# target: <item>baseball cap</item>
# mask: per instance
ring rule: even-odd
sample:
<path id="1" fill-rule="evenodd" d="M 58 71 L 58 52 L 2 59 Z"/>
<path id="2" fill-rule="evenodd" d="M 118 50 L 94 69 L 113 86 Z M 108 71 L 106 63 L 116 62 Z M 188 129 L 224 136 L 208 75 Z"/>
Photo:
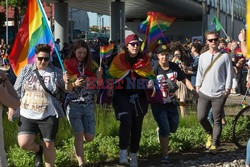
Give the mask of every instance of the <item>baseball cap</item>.
<path id="1" fill-rule="evenodd" d="M 134 40 L 138 40 L 139 42 L 139 37 L 135 34 L 131 34 L 127 36 L 125 40 L 125 45 L 128 45 L 128 43 Z"/>
<path id="2" fill-rule="evenodd" d="M 167 46 L 168 45 L 160 45 L 157 49 L 157 54 L 162 53 L 169 53 L 170 51 Z"/>

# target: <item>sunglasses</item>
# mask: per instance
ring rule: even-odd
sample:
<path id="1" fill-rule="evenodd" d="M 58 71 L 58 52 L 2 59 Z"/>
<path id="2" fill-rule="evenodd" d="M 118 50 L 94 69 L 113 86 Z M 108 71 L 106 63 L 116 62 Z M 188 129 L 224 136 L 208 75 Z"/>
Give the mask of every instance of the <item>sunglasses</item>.
<path id="1" fill-rule="evenodd" d="M 48 57 L 38 57 L 36 58 L 40 61 L 44 60 L 45 61 L 49 61 L 51 59 Z"/>
<path id="2" fill-rule="evenodd" d="M 218 40 L 218 38 L 213 38 L 215 39 L 208 39 L 209 42 L 214 42 L 212 41 L 217 42 Z"/>
<path id="3" fill-rule="evenodd" d="M 135 45 L 139 46 L 140 43 L 138 42 L 132 42 L 128 44 L 132 45 L 134 48 Z"/>

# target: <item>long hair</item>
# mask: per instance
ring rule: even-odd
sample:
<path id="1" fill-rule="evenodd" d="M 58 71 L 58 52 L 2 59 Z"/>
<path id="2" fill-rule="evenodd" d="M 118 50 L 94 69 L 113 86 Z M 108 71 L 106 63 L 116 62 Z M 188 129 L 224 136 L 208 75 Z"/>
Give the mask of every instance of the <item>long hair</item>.
<path id="1" fill-rule="evenodd" d="M 130 60 L 131 60 L 129 54 L 130 54 L 128 49 L 125 45 L 124 50 L 125 54 L 125 58 L 127 62 L 131 63 Z M 143 54 L 141 50 L 139 48 L 139 50 L 136 57 L 140 59 L 142 59 L 144 55 Z"/>
<path id="2" fill-rule="evenodd" d="M 75 51 L 80 48 L 82 47 L 86 49 L 87 49 L 87 54 L 84 60 L 82 61 L 84 62 L 81 62 L 85 69 L 92 72 L 93 71 L 92 58 L 91 53 L 90 55 L 90 50 L 88 45 L 85 41 L 81 40 L 79 40 L 75 42 L 73 46 L 73 48 L 70 54 L 69 53 L 69 58 L 75 58 L 76 56 Z"/>

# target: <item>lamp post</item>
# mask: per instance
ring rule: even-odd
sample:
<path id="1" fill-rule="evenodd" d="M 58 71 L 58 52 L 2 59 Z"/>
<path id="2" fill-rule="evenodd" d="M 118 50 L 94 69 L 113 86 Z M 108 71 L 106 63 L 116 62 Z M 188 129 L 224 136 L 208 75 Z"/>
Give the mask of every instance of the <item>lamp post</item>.
<path id="1" fill-rule="evenodd" d="M 204 34 L 205 30 L 207 27 L 207 0 L 202 0 L 202 37 L 204 42 Z"/>
<path id="2" fill-rule="evenodd" d="M 231 12 L 232 12 L 231 15 L 231 39 L 233 39 L 234 31 L 234 0 L 232 0 L 231 9 L 232 9 Z"/>
<path id="3" fill-rule="evenodd" d="M 9 54 L 7 53 L 8 43 L 8 0 L 5 0 L 6 6 L 6 43 L 7 47 L 6 50 L 6 54 Z M 16 25 L 15 24 L 15 26 L 16 26 Z"/>

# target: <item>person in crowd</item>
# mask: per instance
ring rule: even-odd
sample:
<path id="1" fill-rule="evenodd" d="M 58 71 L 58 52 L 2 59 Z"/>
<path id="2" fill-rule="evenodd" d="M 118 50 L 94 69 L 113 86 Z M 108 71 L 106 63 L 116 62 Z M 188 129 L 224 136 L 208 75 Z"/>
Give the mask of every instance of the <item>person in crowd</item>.
<path id="1" fill-rule="evenodd" d="M 233 76 L 232 62 L 230 57 L 227 53 L 223 53 L 219 52 L 218 47 L 218 43 L 219 37 L 216 32 L 208 32 L 205 34 L 206 42 L 209 47 L 208 51 L 200 55 L 198 68 L 196 82 L 196 89 L 198 93 L 199 91 L 199 96 L 197 110 L 198 119 L 200 123 L 206 132 L 207 136 L 206 148 L 212 153 L 216 153 L 218 147 L 220 143 L 220 139 L 222 128 L 222 118 L 224 105 L 228 95 L 229 95 L 232 84 L 232 74 Z M 213 128 L 207 119 L 209 111 L 212 106 L 213 116 L 214 121 Z"/>
<path id="2" fill-rule="evenodd" d="M 227 52 L 226 48 L 227 44 L 225 40 L 224 39 L 220 39 L 219 41 L 219 45 L 218 48 L 220 52 Z"/>
<path id="3" fill-rule="evenodd" d="M 89 47 L 85 41 L 80 40 L 75 42 L 73 49 L 69 56 L 69 59 L 66 59 L 64 63 L 67 70 L 71 76 L 71 78 L 73 89 L 67 96 L 66 99 L 67 108 L 66 109 L 67 117 L 73 130 L 75 139 L 74 142 L 74 147 L 75 155 L 78 161 L 79 166 L 83 167 L 85 163 L 84 160 L 84 155 L 83 146 L 84 142 L 88 142 L 93 140 L 95 135 L 95 123 L 94 106 L 94 102 L 95 88 L 89 90 L 87 86 L 90 80 L 95 79 L 96 82 L 102 78 L 102 68 L 98 66 L 92 59 Z"/>
<path id="4" fill-rule="evenodd" d="M 178 80 L 184 83 L 190 91 L 191 91 L 195 98 L 198 98 L 198 94 L 196 93 L 195 89 L 190 81 L 189 81 L 184 73 L 176 63 L 169 61 L 170 50 L 168 49 L 166 45 L 158 46 L 157 54 L 159 61 L 158 63 L 154 65 L 153 70 L 156 76 L 158 82 L 160 86 L 158 87 L 160 90 L 160 96 L 156 92 L 153 98 L 151 106 L 155 121 L 157 122 L 159 129 L 159 137 L 162 155 L 161 163 L 166 164 L 164 163 L 169 163 L 168 150 L 169 137 L 170 133 L 174 133 L 177 129 L 179 121 L 179 116 L 175 96 L 175 92 L 178 88 L 175 82 Z M 158 101 L 153 99 L 159 99 L 161 97 Z"/>
<path id="5" fill-rule="evenodd" d="M 6 74 L 5 73 L 0 71 L 0 90 L 1 94 L 0 99 L 0 166 L 3 167 L 7 167 L 8 165 L 7 166 L 6 154 L 4 148 L 3 128 L 2 122 L 3 106 L 4 105 L 8 107 L 11 107 L 16 109 L 19 108 L 20 104 L 20 101 L 16 92 L 12 85 L 8 79 Z"/>
<path id="6" fill-rule="evenodd" d="M 237 78 L 236 76 L 237 83 L 236 94 L 237 92 L 240 96 L 240 94 L 244 94 L 244 92 L 242 92 L 242 83 L 241 85 L 243 76 L 243 70 L 245 66 L 245 58 L 242 53 L 241 49 L 236 41 L 232 41 L 231 49 L 231 53 L 234 69 L 235 67 L 236 74 Z"/>
<path id="7" fill-rule="evenodd" d="M 135 34 L 131 34 L 126 37 L 125 42 L 126 47 L 124 49 L 125 51 L 121 53 L 114 57 L 109 70 L 109 75 L 113 78 L 120 78 L 119 87 L 114 87 L 113 100 L 113 105 L 115 112 L 116 117 L 120 122 L 119 133 L 120 163 L 128 163 L 127 152 L 128 147 L 130 146 L 130 166 L 134 167 L 138 167 L 138 159 L 137 157 L 141 135 L 143 119 L 148 109 L 148 103 L 144 86 L 136 84 L 133 87 L 133 83 L 143 82 L 147 77 L 154 76 L 150 59 L 147 54 L 143 54 L 140 50 L 140 44 L 139 37 Z M 112 89 L 108 89 L 108 95 L 111 96 Z"/>
<path id="8" fill-rule="evenodd" d="M 70 92 L 72 90 L 72 86 L 69 80 L 69 76 L 66 71 L 63 75 L 63 71 L 49 63 L 51 48 L 48 44 L 38 44 L 35 48 L 35 63 L 26 65 L 21 71 L 18 75 L 14 87 L 16 90 L 21 101 L 20 112 L 20 116 L 18 126 L 18 143 L 21 148 L 28 151 L 32 151 L 36 153 L 35 158 L 35 166 L 39 167 L 43 166 L 43 161 L 42 156 L 44 152 L 45 163 L 46 167 L 50 167 L 54 166 L 55 158 L 55 140 L 58 129 L 59 117 L 65 117 L 63 110 L 62 105 L 58 99 L 55 96 L 61 93 L 60 91 L 66 92 Z M 41 146 L 35 142 L 36 136 L 39 133 L 42 141 Z M 8 119 L 11 120 L 14 112 L 13 108 L 9 108 Z"/>
<path id="9" fill-rule="evenodd" d="M 197 71 L 198 67 L 199 57 L 200 56 L 203 45 L 200 43 L 196 42 L 192 44 L 191 49 L 191 53 L 193 57 L 193 61 L 194 60 L 191 66 L 186 69 L 187 70 L 186 73 L 191 75 L 191 82 L 193 86 L 195 86 L 196 78 Z"/>
<path id="10" fill-rule="evenodd" d="M 187 72 L 187 68 L 190 66 L 190 62 L 188 62 L 189 59 L 185 52 L 183 47 L 182 46 L 178 46 L 178 43 L 177 46 L 175 46 L 172 48 L 173 50 L 174 57 L 172 61 L 173 62 L 177 63 L 183 72 Z M 186 104 L 185 104 L 188 94 L 188 90 L 186 86 L 183 82 L 177 80 L 177 82 L 176 82 L 179 88 L 176 92 L 176 95 L 180 102 L 180 109 L 181 117 L 184 117 L 186 112 Z M 185 73 L 183 73 L 186 75 L 189 75 Z"/>
<path id="11" fill-rule="evenodd" d="M 244 29 L 242 29 L 239 34 L 238 37 L 238 38 L 241 43 L 241 48 L 243 55 L 244 56 L 246 57 L 247 56 L 247 52 L 246 37 L 246 33 Z M 246 167 L 250 167 L 250 139 L 249 139 L 247 144 L 246 151 L 246 159 L 245 163 Z M 247 86 L 249 89 L 250 85 L 250 70 L 248 70 L 247 81 Z"/>

